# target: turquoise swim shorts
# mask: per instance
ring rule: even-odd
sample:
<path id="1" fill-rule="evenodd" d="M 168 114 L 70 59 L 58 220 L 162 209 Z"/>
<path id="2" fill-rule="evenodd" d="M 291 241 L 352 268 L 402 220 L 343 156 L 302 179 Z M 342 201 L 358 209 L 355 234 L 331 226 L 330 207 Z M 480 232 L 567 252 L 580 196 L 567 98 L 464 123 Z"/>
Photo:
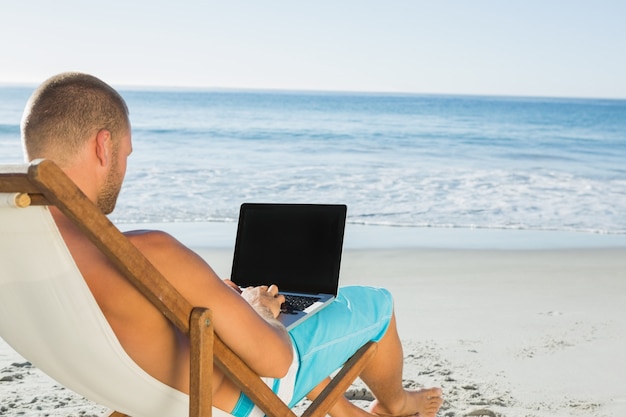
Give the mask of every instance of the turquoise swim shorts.
<path id="1" fill-rule="evenodd" d="M 363 345 L 369 341 L 379 341 L 387 331 L 393 312 L 393 303 L 392 296 L 386 289 L 360 286 L 342 287 L 335 300 L 328 306 L 290 331 L 290 335 L 298 352 L 300 363 L 295 384 L 293 397 L 289 403 L 290 407 L 294 406 L 322 381 L 338 369 Z"/>
<path id="2" fill-rule="evenodd" d="M 283 398 L 291 408 L 305 397 L 309 392 L 328 376 L 337 370 L 363 345 L 369 341 L 379 341 L 387 331 L 393 312 L 393 303 L 392 296 L 386 289 L 360 286 L 341 287 L 335 301 L 290 331 L 298 363 L 295 378 L 289 377 L 279 380 L 265 380 L 274 392 L 292 392 L 291 399 Z M 264 415 L 243 392 L 231 414 L 237 417 L 259 417 Z"/>

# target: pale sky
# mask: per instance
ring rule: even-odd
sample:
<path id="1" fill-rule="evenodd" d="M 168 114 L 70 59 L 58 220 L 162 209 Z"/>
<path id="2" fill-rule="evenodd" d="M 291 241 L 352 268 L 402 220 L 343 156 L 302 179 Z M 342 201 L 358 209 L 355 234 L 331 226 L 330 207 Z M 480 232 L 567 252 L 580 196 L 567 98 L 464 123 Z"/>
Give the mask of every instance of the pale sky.
<path id="1" fill-rule="evenodd" d="M 201 0 L 185 1 L 109 0 L 105 2 L 58 0 L 4 1 L 0 7 L 0 83 L 38 83 L 55 73 L 72 70 L 90 73 L 115 86 L 150 86 L 361 91 L 463 94 L 626 98 L 626 0 L 493 0 L 423 1 L 317 0 L 313 1 L 281 0 Z"/>

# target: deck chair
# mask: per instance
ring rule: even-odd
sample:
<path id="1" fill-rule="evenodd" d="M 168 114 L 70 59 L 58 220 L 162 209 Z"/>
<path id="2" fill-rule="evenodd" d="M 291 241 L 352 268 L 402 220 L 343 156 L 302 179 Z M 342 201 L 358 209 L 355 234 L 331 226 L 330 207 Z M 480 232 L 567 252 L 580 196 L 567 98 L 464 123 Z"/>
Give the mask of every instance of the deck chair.
<path id="1" fill-rule="evenodd" d="M 268 387 L 213 331 L 210 309 L 191 306 L 52 161 L 38 160 L 28 165 L 0 166 L 0 336 L 19 354 L 61 384 L 88 399 L 113 410 L 111 416 L 155 417 L 212 416 L 225 417 L 229 414 L 211 406 L 213 364 L 231 378 L 269 417 L 295 417 L 294 413 Z M 126 354 L 99 308 L 75 264 L 49 212 L 48 205 L 54 205 L 76 224 L 119 270 L 132 283 L 170 320 L 191 339 L 190 394 L 186 395 L 158 381 L 144 371 Z M 340 370 L 330 384 L 302 415 L 306 417 L 320 417 L 326 414 L 338 397 L 345 392 L 374 353 L 377 344 L 370 342 L 362 347 Z"/>

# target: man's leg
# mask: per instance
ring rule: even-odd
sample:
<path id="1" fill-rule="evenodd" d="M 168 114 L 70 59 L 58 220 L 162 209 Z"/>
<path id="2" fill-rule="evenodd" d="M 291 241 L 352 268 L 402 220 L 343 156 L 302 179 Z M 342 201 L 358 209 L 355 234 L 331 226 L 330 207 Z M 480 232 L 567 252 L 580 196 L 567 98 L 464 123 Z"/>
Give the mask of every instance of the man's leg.
<path id="1" fill-rule="evenodd" d="M 397 333 L 396 322 L 394 315 L 384 336 L 378 343 L 377 351 L 360 376 L 363 381 L 370 389 L 376 399 L 370 410 L 376 415 L 407 416 L 419 414 L 420 417 L 425 417 L 435 416 L 442 403 L 442 391 L 438 388 L 433 388 L 414 391 L 404 389 L 402 380 L 403 374 L 403 352 L 401 342 Z"/>
<path id="2" fill-rule="evenodd" d="M 343 397 L 338 400 L 329 413 L 332 417 L 369 417 L 373 415 L 392 416 L 410 416 L 431 417 L 435 416 L 442 404 L 441 391 L 438 387 L 413 391 L 405 390 L 402 383 L 403 357 L 402 346 L 396 330 L 395 316 L 392 316 L 389 326 L 384 336 L 378 343 L 376 354 L 368 364 L 360 376 L 372 392 L 376 399 L 370 409 L 371 413 L 356 406 Z M 306 396 L 313 401 L 329 383 L 331 378 L 326 378 Z"/>
<path id="3" fill-rule="evenodd" d="M 369 386 L 376 399 L 370 411 L 382 415 L 407 416 L 421 412 L 421 416 L 433 417 L 441 404 L 441 391 L 437 389 L 413 391 L 404 390 L 402 383 L 403 359 L 402 347 L 397 331 L 391 294 L 384 289 L 367 287 L 346 287 L 341 289 L 335 301 L 325 309 L 290 331 L 291 335 L 300 357 L 300 367 L 291 406 L 305 396 L 314 399 L 328 382 L 327 376 L 333 372 L 359 348 L 368 341 L 373 340 L 379 342 L 377 351 L 361 375 L 361 379 Z M 355 410 L 351 403 L 341 400 L 332 411 L 334 417 L 350 417 Z"/>

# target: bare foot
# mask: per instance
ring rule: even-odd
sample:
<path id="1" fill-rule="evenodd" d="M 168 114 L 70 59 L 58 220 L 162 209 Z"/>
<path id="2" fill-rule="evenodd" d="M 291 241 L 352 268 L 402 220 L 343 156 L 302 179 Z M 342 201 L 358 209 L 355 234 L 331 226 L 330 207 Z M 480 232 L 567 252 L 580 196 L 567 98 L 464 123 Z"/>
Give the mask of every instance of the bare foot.
<path id="1" fill-rule="evenodd" d="M 429 388 L 415 391 L 405 391 L 406 395 L 406 399 L 404 405 L 395 408 L 390 408 L 381 404 L 376 400 L 371 404 L 370 411 L 375 414 L 381 417 L 404 417 L 408 416 L 431 417 L 435 417 L 443 402 L 442 396 L 442 392 L 440 388 Z"/>

